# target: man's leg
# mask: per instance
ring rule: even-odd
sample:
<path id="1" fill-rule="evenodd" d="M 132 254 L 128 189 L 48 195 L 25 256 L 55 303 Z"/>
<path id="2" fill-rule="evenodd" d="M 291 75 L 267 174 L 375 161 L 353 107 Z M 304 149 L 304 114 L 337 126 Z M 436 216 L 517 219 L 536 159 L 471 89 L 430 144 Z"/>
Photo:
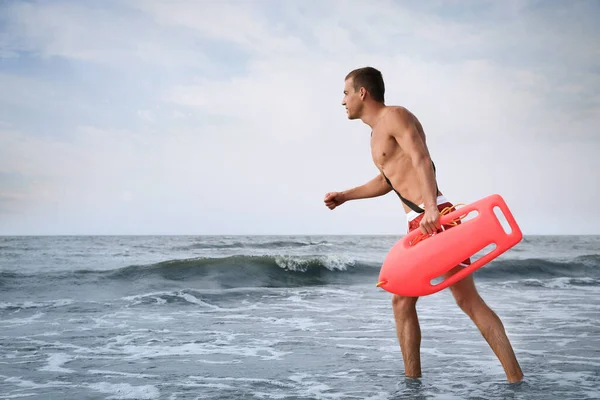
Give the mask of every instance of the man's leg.
<path id="1" fill-rule="evenodd" d="M 476 325 L 481 333 L 496 355 L 504 368 L 508 381 L 512 383 L 517 382 L 522 380 L 523 376 L 522 372 L 504 328 L 503 324 L 495 312 L 485 303 L 476 290 L 472 274 L 469 275 L 450 287 L 452 293 L 458 305 L 471 319 Z M 452 274 L 462 267 L 457 267 L 446 275 L 448 276 Z"/>
<path id="2" fill-rule="evenodd" d="M 397 334 L 404 362 L 405 374 L 407 377 L 416 378 L 421 376 L 420 352 L 421 334 L 416 308 L 418 297 L 408 297 L 393 295 L 392 302 Z"/>

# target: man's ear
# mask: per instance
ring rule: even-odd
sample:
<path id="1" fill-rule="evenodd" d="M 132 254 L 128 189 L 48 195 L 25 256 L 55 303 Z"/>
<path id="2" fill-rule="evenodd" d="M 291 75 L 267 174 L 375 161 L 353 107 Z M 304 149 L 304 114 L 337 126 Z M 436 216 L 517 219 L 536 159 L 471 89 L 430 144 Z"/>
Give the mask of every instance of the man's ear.
<path id="1" fill-rule="evenodd" d="M 367 95 L 366 89 L 363 87 L 361 87 L 360 90 L 360 96 L 363 101 L 366 97 L 366 93 Z"/>

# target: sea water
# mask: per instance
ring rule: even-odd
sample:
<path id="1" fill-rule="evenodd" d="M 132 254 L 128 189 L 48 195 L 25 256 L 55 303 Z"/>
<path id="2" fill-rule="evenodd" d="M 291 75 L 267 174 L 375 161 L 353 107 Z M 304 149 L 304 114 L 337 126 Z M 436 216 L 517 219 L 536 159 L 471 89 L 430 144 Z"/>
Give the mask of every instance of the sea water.
<path id="1" fill-rule="evenodd" d="M 422 379 L 406 379 L 391 307 L 391 295 L 376 286 L 379 269 L 387 251 L 400 237 L 386 236 L 52 236 L 44 237 L 0 237 L 0 398 L 40 399 L 596 399 L 600 398 L 600 236 L 527 236 L 517 246 L 474 273 L 476 285 L 483 299 L 500 316 L 525 376 L 520 384 L 509 384 L 500 363 L 471 320 L 457 306 L 449 290 L 418 299 L 417 307 L 422 333 Z"/>

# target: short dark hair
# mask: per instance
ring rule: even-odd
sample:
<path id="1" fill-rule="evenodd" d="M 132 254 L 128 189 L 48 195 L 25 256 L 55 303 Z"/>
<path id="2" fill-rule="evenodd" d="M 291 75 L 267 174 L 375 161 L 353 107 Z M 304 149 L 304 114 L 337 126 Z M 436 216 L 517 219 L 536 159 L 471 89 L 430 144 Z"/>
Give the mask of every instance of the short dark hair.
<path id="1" fill-rule="evenodd" d="M 345 80 L 352 78 L 355 91 L 362 87 L 366 88 L 369 93 L 374 100 L 380 102 L 384 102 L 385 87 L 382 75 L 380 71 L 372 67 L 362 67 L 364 68 L 359 68 L 352 71 L 346 76 Z"/>

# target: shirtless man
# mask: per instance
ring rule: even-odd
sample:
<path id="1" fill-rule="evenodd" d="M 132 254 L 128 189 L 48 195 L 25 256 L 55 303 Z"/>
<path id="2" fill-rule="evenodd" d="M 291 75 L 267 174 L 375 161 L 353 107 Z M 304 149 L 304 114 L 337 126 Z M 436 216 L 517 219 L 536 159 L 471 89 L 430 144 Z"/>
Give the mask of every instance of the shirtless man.
<path id="1" fill-rule="evenodd" d="M 424 233 L 432 233 L 440 230 L 440 210 L 451 205 L 437 188 L 435 168 L 429 153 L 423 128 L 417 118 L 403 107 L 386 106 L 384 102 L 385 87 L 381 73 L 372 67 L 365 67 L 350 72 L 345 79 L 343 102 L 350 120 L 359 119 L 371 127 L 371 151 L 373 160 L 380 173 L 366 184 L 344 191 L 327 193 L 324 200 L 326 206 L 332 210 L 347 201 L 382 196 L 394 190 L 401 200 L 409 222 L 409 230 L 419 229 Z M 474 285 L 473 276 L 469 275 L 449 288 L 458 305 L 473 321 L 503 366 L 508 381 L 512 383 L 522 381 L 523 375 L 501 321 L 479 295 Z M 398 338 L 403 357 L 406 377 L 417 378 L 421 376 L 420 352 L 421 332 L 416 310 L 417 297 L 408 297 L 393 295 L 392 304 Z M 449 276 L 471 261 L 466 260 L 447 274 Z"/>

